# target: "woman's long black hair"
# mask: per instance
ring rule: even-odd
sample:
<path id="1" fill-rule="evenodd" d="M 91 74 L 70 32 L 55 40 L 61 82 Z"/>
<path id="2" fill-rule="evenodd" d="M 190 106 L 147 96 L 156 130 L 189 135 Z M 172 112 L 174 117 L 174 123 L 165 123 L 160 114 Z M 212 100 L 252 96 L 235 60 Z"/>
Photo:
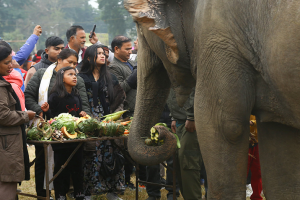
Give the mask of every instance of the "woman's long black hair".
<path id="1" fill-rule="evenodd" d="M 97 65 L 96 62 L 98 55 L 97 50 L 98 48 L 102 48 L 104 52 L 105 54 L 105 52 L 101 45 L 95 45 L 92 45 L 86 49 L 84 56 L 82 67 L 80 73 L 93 73 L 94 70 L 97 69 Z M 105 84 L 103 85 L 107 85 L 108 95 L 109 101 L 112 102 L 113 102 L 114 98 L 113 87 L 112 78 L 110 73 L 108 70 L 107 64 L 105 60 L 105 64 L 102 65 L 99 71 L 99 82 Z"/>
<path id="2" fill-rule="evenodd" d="M 69 94 L 66 89 L 63 80 L 65 71 L 73 69 L 76 73 L 76 69 L 75 69 L 72 67 L 68 66 L 68 67 L 61 68 L 57 73 L 55 83 L 53 87 L 50 92 L 50 94 L 54 93 L 56 92 L 60 98 L 64 98 L 65 97 Z M 79 95 L 78 90 L 77 91 L 76 87 L 72 87 L 72 93 L 76 95 Z"/>

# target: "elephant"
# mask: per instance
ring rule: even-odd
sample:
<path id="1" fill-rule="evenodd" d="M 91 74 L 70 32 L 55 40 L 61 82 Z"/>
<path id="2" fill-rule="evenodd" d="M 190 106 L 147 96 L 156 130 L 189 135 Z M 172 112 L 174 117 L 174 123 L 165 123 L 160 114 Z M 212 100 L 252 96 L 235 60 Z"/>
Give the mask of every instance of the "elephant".
<path id="1" fill-rule="evenodd" d="M 175 90 L 178 104 L 183 105 L 194 86 L 195 88 L 194 111 L 197 134 L 208 177 L 208 199 L 225 199 L 236 200 L 245 199 L 248 149 L 249 145 L 249 118 L 252 113 L 257 119 L 259 146 L 259 153 L 261 165 L 262 180 L 265 197 L 272 200 L 285 199 L 300 199 L 300 158 L 300 130 L 300 55 L 300 1 L 296 0 L 183 0 L 125 0 L 124 5 L 136 22 L 139 42 L 138 63 L 138 80 L 137 97 L 134 118 L 130 131 L 128 146 L 129 153 L 136 162 L 146 165 L 155 164 L 164 160 L 172 153 L 166 153 L 173 143 L 169 137 L 163 146 L 159 147 L 146 146 L 142 138 L 149 135 L 149 130 L 158 120 L 167 98 L 171 87 Z"/>

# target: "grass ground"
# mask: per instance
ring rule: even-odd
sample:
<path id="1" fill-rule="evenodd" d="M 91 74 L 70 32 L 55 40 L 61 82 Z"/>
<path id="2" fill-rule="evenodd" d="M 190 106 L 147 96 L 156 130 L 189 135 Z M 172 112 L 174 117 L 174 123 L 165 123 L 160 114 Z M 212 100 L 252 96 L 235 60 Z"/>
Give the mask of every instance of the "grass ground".
<path id="1" fill-rule="evenodd" d="M 34 166 L 32 166 L 30 170 L 31 177 L 30 181 L 26 181 L 22 182 L 22 185 L 18 187 L 18 188 L 22 190 L 23 193 L 27 193 L 35 195 L 35 183 Z M 120 195 L 118 196 L 124 200 L 134 200 L 135 198 L 135 191 L 127 189 L 126 190 L 124 194 L 125 195 Z M 139 199 L 144 200 L 149 197 L 148 196 L 146 192 L 145 189 L 139 189 Z M 34 146 L 29 146 L 28 149 L 31 162 L 35 157 L 35 151 Z M 162 189 L 161 192 L 162 196 L 161 200 L 167 200 L 167 198 L 166 196 L 168 192 L 164 189 Z M 106 199 L 105 195 L 98 195 L 100 196 L 95 196 L 93 200 L 106 200 Z M 31 197 L 19 196 L 19 199 L 22 200 L 32 200 L 35 199 Z M 135 183 L 135 176 L 132 176 L 132 182 Z M 183 200 L 182 196 L 181 196 L 177 199 L 179 200 Z M 54 196 L 53 190 L 52 192 L 53 196 Z M 247 198 L 247 200 L 250 200 L 250 198 Z"/>

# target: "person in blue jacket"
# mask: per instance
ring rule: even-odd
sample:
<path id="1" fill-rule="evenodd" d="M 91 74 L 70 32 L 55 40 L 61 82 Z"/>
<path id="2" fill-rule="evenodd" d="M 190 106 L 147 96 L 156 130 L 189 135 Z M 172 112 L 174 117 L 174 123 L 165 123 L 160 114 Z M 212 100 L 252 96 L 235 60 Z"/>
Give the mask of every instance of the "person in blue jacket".
<path id="1" fill-rule="evenodd" d="M 42 32 L 42 29 L 40 25 L 37 25 L 34 29 L 33 34 L 29 37 L 25 43 L 20 49 L 13 57 L 12 55 L 12 60 L 14 60 L 21 66 L 25 61 L 33 50 Z M 23 78 L 23 75 L 20 69 L 19 68 L 15 68 L 21 75 Z M 23 84 L 21 88 L 24 93 L 25 88 L 24 81 L 23 79 Z M 6 46 L 7 43 L 6 42 L 2 40 L 0 43 L 1 44 Z"/>

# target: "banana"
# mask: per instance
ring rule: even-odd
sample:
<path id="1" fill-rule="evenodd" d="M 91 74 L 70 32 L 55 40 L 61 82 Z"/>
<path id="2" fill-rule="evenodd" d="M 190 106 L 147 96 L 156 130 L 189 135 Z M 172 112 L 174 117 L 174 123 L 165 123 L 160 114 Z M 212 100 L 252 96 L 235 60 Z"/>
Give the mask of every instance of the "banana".
<path id="1" fill-rule="evenodd" d="M 110 114 L 102 117 L 105 117 L 104 121 L 115 121 L 119 119 L 126 111 L 127 113 L 127 110 L 122 110 L 124 111 L 120 111 L 112 114 Z"/>

